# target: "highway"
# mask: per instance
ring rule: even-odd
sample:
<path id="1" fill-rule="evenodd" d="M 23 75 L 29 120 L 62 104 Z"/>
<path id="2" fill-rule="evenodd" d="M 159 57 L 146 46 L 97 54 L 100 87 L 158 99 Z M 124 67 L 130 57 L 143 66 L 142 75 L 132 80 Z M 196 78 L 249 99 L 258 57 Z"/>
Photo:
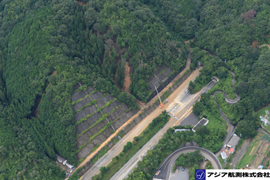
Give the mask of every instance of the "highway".
<path id="1" fill-rule="evenodd" d="M 212 88 L 217 83 L 213 81 L 211 81 L 208 85 L 204 87 L 201 91 L 193 95 L 190 95 L 190 99 L 186 102 L 184 106 L 182 105 L 179 110 L 175 115 L 179 120 L 180 118 L 180 122 L 176 119 L 175 118 L 171 118 L 167 124 L 154 136 L 126 163 L 111 179 L 112 180 L 121 180 L 127 177 L 129 173 L 131 173 L 133 168 L 136 167 L 138 161 L 144 156 L 145 156 L 148 150 L 153 148 L 158 142 L 170 127 L 172 127 L 180 123 L 184 118 L 188 111 L 199 98 L 201 94 L 205 93 Z"/>
<path id="2" fill-rule="evenodd" d="M 172 170 L 173 165 L 174 165 L 176 160 L 181 154 L 186 153 L 193 152 L 199 149 L 201 154 L 210 161 L 215 169 L 222 169 L 222 167 L 218 159 L 213 153 L 206 149 L 199 147 L 193 146 L 189 146 L 191 147 L 184 147 L 179 149 L 175 151 L 167 157 L 160 167 L 160 169 L 159 167 L 160 173 L 156 176 L 155 174 L 154 179 L 160 179 L 169 180 Z"/>
<path id="3" fill-rule="evenodd" d="M 188 86 L 190 81 L 194 80 L 199 74 L 199 70 L 194 71 L 180 86 L 166 99 L 169 101 L 162 109 L 158 108 L 156 109 L 143 120 L 138 124 L 127 134 L 110 150 L 93 165 L 92 168 L 87 171 L 83 176 L 83 180 L 91 180 L 91 178 L 95 175 L 99 173 L 100 168 L 107 165 L 111 162 L 112 158 L 116 156 L 121 152 L 122 152 L 124 146 L 128 141 L 132 142 L 134 137 L 135 137 L 142 133 L 142 132 L 148 125 L 148 124 L 152 122 L 152 120 L 162 113 L 162 111 L 169 107 L 174 101 L 179 94 L 185 90 Z M 186 112 L 198 99 L 200 95 L 199 94 L 201 93 L 197 93 L 191 102 L 183 104 L 188 106 L 183 106 L 181 112 L 182 114 Z M 171 118 L 167 124 L 164 126 L 167 128 L 174 126 L 174 124 L 178 122 L 174 119 Z M 138 157 L 137 156 L 136 160 L 132 159 L 134 162 L 140 158 Z M 158 137 L 155 142 L 155 143 L 158 141 Z M 205 90 L 205 88 L 204 88 L 201 92 Z M 148 141 L 148 147 L 150 143 Z"/>

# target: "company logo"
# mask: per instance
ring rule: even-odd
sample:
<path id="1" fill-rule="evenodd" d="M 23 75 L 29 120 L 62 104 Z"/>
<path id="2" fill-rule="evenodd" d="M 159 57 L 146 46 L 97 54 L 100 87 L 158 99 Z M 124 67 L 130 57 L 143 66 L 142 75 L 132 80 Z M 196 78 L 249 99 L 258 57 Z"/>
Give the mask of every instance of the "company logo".
<path id="1" fill-rule="evenodd" d="M 205 180 L 206 178 L 206 173 L 205 169 L 196 169 L 195 172 L 195 180 Z"/>

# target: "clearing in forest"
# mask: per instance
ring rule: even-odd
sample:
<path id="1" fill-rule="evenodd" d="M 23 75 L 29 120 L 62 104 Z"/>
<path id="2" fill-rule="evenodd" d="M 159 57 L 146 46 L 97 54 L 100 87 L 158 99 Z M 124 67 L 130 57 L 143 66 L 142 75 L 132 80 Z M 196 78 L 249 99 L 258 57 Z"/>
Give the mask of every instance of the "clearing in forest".
<path id="1" fill-rule="evenodd" d="M 125 92 L 130 94 L 129 87 L 131 83 L 130 74 L 130 67 L 128 62 L 126 62 L 125 71 L 124 72 L 125 76 L 124 80 L 123 89 Z"/>

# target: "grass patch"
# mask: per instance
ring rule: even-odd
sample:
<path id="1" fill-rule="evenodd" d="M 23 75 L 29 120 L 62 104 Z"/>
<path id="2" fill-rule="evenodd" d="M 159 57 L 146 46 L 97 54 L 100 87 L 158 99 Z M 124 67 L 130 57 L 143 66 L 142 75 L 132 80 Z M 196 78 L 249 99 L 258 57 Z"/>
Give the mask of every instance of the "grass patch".
<path id="1" fill-rule="evenodd" d="M 210 92 L 212 93 L 213 92 L 217 90 L 219 90 L 223 91 L 227 94 L 230 99 L 235 99 L 236 97 L 236 96 L 232 87 L 232 76 L 229 72 L 228 70 L 227 77 L 226 79 L 220 79 L 218 83 L 212 88 Z"/>
<path id="2" fill-rule="evenodd" d="M 108 107 L 109 105 L 117 100 L 117 98 L 114 98 L 114 99 L 106 103 L 105 106 Z"/>
<path id="3" fill-rule="evenodd" d="M 212 107 L 204 110 L 202 115 L 200 115 L 200 120 L 202 117 L 206 117 L 209 121 L 209 124 L 207 125 L 210 129 L 214 129 L 219 128 L 225 131 L 228 127 L 227 123 L 226 122 L 220 115 L 219 111 L 218 106 L 215 101 L 213 97 L 214 96 L 210 96 L 209 103 L 209 107 Z M 224 126 L 222 125 L 223 123 L 224 125 Z"/>
<path id="4" fill-rule="evenodd" d="M 89 96 L 95 93 L 96 92 L 98 91 L 95 90 L 93 91 L 89 94 Z"/>
<path id="5" fill-rule="evenodd" d="M 69 178 L 69 180 L 77 180 L 81 177 L 77 174 L 82 170 L 83 167 L 80 168 L 73 173 Z"/>
<path id="6" fill-rule="evenodd" d="M 114 140 L 114 144 L 115 144 L 119 141 L 118 140 L 116 137 Z"/>
<path id="7" fill-rule="evenodd" d="M 244 141 L 244 139 L 242 137 L 239 141 L 239 142 L 236 146 L 234 154 L 235 152 L 236 154 L 236 151 L 240 149 Z"/>
<path id="8" fill-rule="evenodd" d="M 224 95 L 220 92 L 217 92 L 216 94 L 216 98 L 220 107 L 222 111 L 228 118 L 232 123 L 234 119 L 235 119 L 233 113 L 230 112 L 233 112 L 233 106 L 232 106 L 227 103 L 226 103 Z"/>
<path id="9" fill-rule="evenodd" d="M 88 103 L 82 107 L 78 110 L 75 112 L 77 113 L 81 111 L 85 108 L 92 105 L 97 103 L 97 100 L 93 100 L 89 103 Z"/>
<path id="10" fill-rule="evenodd" d="M 121 139 L 124 135 L 122 129 L 117 135 L 121 137 Z"/>
<path id="11" fill-rule="evenodd" d="M 223 168 L 225 167 L 225 164 L 222 158 L 220 157 L 218 157 L 219 160 Z"/>
<path id="12" fill-rule="evenodd" d="M 83 100 L 83 98 L 81 98 L 77 100 L 73 102 L 72 101 L 72 105 L 74 105 Z"/>
<path id="13" fill-rule="evenodd" d="M 95 164 L 98 160 L 99 159 L 97 155 L 93 160 L 92 163 Z"/>
<path id="14" fill-rule="evenodd" d="M 102 180 L 109 180 L 125 163 L 131 158 L 132 158 L 135 153 L 145 144 L 165 125 L 168 121 L 168 116 L 165 117 L 165 115 L 160 115 L 159 117 L 155 118 L 156 119 L 154 123 L 154 120 L 148 126 L 139 136 L 134 138 L 133 144 L 132 148 L 129 149 L 120 153 L 120 157 L 118 156 L 114 157 L 112 161 L 106 166 L 107 172 L 104 174 L 103 175 Z"/>
<path id="15" fill-rule="evenodd" d="M 132 108 L 132 107 L 128 109 L 125 111 L 127 113 L 134 108 Z"/>
<path id="16" fill-rule="evenodd" d="M 91 114 L 86 115 L 86 116 L 75 123 L 75 125 L 77 125 L 85 121 L 90 117 L 96 113 L 93 113 Z"/>
<path id="17" fill-rule="evenodd" d="M 86 84 L 82 86 L 81 86 L 77 89 L 76 89 L 74 93 L 84 90 L 85 92 L 87 89 L 87 85 Z"/>
<path id="18" fill-rule="evenodd" d="M 268 159 L 264 168 L 264 169 L 268 169 L 267 168 L 269 165 L 269 161 Z"/>
<path id="19" fill-rule="evenodd" d="M 106 113 L 102 115 L 103 116 L 99 118 L 99 120 L 95 122 L 92 126 L 89 127 L 85 130 L 81 132 L 83 133 L 81 133 L 76 137 L 78 138 L 79 137 L 86 132 L 96 125 L 100 122 L 101 122 L 106 118 L 108 117 L 110 113 Z"/>
<path id="20" fill-rule="evenodd" d="M 264 155 L 266 156 L 267 153 L 270 147 L 269 145 Z"/>
<path id="21" fill-rule="evenodd" d="M 270 125 L 263 125 L 265 124 L 262 125 L 265 130 L 269 133 L 270 133 Z"/>

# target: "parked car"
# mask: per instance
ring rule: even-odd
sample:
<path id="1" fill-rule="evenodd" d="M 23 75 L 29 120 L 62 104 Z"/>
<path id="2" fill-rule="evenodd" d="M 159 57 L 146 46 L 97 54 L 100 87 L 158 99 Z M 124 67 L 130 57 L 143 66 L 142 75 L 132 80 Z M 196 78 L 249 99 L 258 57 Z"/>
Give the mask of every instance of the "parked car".
<path id="1" fill-rule="evenodd" d="M 186 168 L 182 167 L 182 171 L 186 170 L 184 169 Z"/>

